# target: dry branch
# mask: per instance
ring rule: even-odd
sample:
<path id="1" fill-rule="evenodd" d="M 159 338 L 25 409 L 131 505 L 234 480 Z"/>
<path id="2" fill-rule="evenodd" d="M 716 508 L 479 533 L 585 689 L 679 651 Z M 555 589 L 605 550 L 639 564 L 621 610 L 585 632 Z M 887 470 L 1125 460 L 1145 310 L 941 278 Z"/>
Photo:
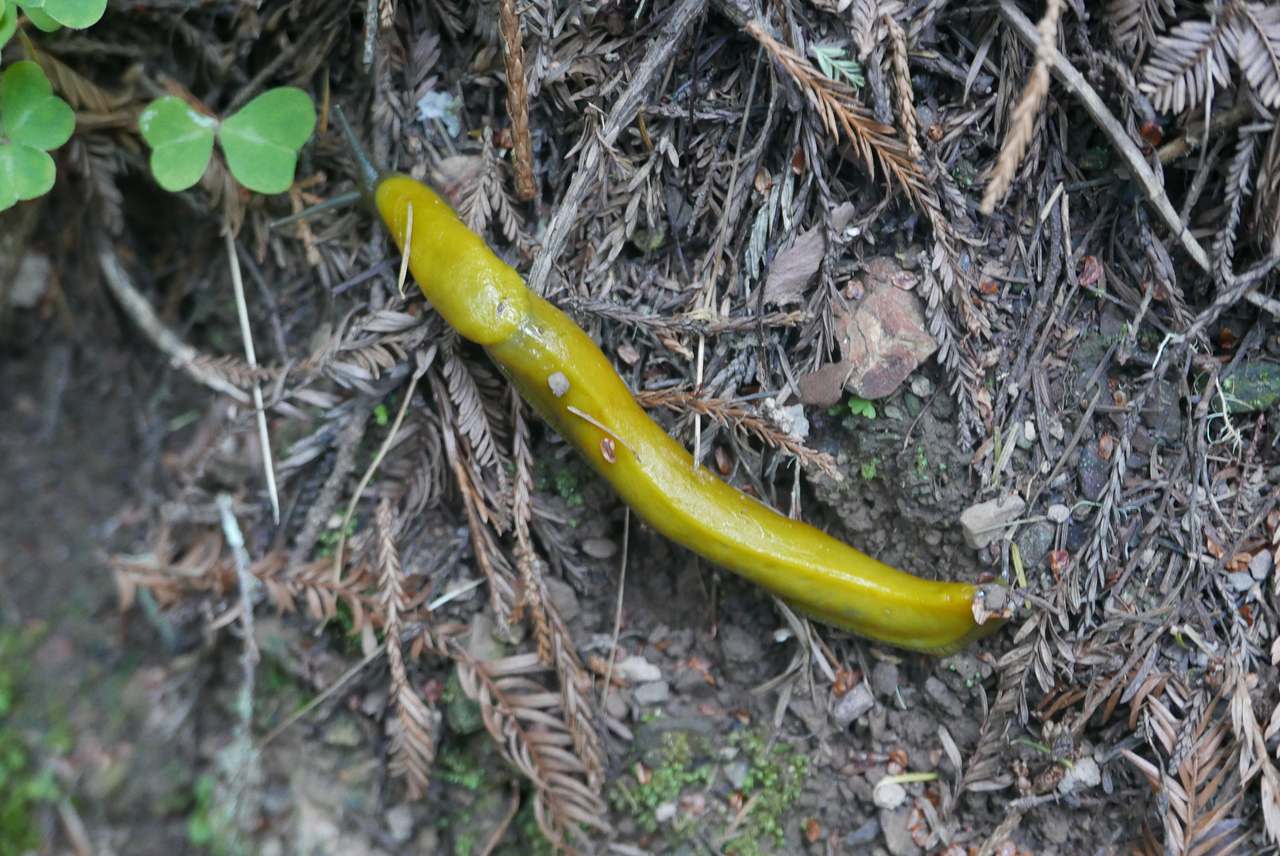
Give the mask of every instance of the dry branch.
<path id="1" fill-rule="evenodd" d="M 1140 185 L 1148 200 L 1194 261 L 1205 271 L 1211 270 L 1206 252 L 1184 223 L 1148 164 L 1119 121 L 1115 118 L 1097 93 L 1074 66 L 1052 46 L 1046 46 L 1044 55 L 1054 75 L 1080 100 L 1119 153 Z M 1012 0 L 1000 0 L 999 11 L 1018 38 L 1040 55 L 1040 40 L 1036 29 Z"/>
<path id="2" fill-rule="evenodd" d="M 516 9 L 515 0 L 499 0 L 499 16 L 507 79 L 507 108 L 510 117 L 517 198 L 527 202 L 536 196 L 536 187 L 532 164 L 532 150 L 528 114 L 528 92 L 525 80 L 524 54 L 519 15 Z"/>
<path id="3" fill-rule="evenodd" d="M 387 723 L 390 734 L 391 771 L 406 780 L 410 799 L 418 799 L 425 795 L 435 754 L 435 714 L 410 683 L 402 651 L 402 624 L 401 611 L 409 607 L 409 599 L 403 587 L 400 559 L 395 544 L 392 501 L 385 497 L 378 504 L 375 519 L 378 553 L 379 584 L 384 621 L 385 643 L 391 680 L 389 696 L 391 705 L 395 711 L 395 721 Z"/>
<path id="4" fill-rule="evenodd" d="M 996 165 L 979 206 L 983 214 L 990 216 L 994 210 L 996 203 L 1004 197 L 1031 141 L 1049 88 L 1049 53 L 1056 43 L 1062 0 L 1047 0 L 1044 14 L 1037 26 L 1038 42 L 1034 64 L 1028 81 L 1013 112 L 1012 124 L 999 153 Z"/>

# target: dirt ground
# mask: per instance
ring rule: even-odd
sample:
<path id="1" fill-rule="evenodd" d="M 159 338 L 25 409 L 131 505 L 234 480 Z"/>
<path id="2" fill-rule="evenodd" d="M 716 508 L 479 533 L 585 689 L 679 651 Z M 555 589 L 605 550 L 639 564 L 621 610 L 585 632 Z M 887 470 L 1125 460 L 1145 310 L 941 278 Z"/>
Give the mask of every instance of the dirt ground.
<path id="1" fill-rule="evenodd" d="M 501 820 L 522 787 L 458 697 L 444 707 L 449 727 L 431 796 L 411 803 L 387 776 L 379 721 L 386 709 L 385 666 L 369 666 L 329 702 L 263 749 L 241 807 L 252 833 L 234 844 L 211 796 L 213 775 L 236 732 L 240 645 L 233 634 L 206 631 L 210 609 L 120 614 L 105 556 L 135 546 L 124 534 L 153 467 L 154 445 L 193 391 L 149 355 L 96 348 L 91 362 L 69 342 L 9 354 L 4 363 L 3 486 L 4 669 L 14 680 L 14 703 L 4 723 L 34 749 L 22 777 L 51 769 L 56 786 L 31 804 L 39 852 L 56 852 L 78 841 L 92 853 L 172 853 L 201 846 L 267 853 L 472 853 Z M 941 730 L 966 757 L 978 743 L 983 691 L 1001 640 L 941 659 L 864 647 L 849 664 L 867 675 L 867 708 L 842 729 L 839 699 L 796 669 L 796 645 L 774 639 L 786 626 L 765 596 L 636 525 L 632 530 L 619 660 L 639 656 L 661 671 L 662 680 L 615 692 L 611 709 L 632 727 L 627 739 L 611 740 L 611 813 L 620 837 L 650 852 L 791 851 L 916 853 L 937 850 L 918 807 L 878 807 L 873 787 L 889 772 L 926 768 L 954 778 Z M 929 409 L 909 391 L 888 403 L 877 431 L 858 430 L 856 417 L 831 415 L 816 426 L 839 461 L 879 459 L 878 475 L 850 485 L 818 484 L 835 526 L 887 561 L 908 569 L 952 568 L 963 579 L 977 563 L 954 527 L 937 523 L 964 493 L 946 473 L 957 457 L 945 408 Z M 260 737 L 334 681 L 360 653 L 337 634 L 316 636 L 314 623 L 263 612 L 255 628 L 262 653 L 252 714 Z M 1110 846 L 1122 851 L 1145 810 L 1147 790 L 1113 790 L 1040 807 L 1017 835 L 1021 849 L 1035 853 L 1073 853 Z M 558 582 L 552 594 L 585 652 L 608 650 L 615 607 L 617 561 L 589 561 L 586 592 Z M 618 538 L 621 513 L 602 483 L 587 482 L 575 519 L 585 538 Z M 1005 798 L 968 798 L 952 844 L 973 844 L 1005 817 Z M 531 818 L 522 815 L 495 852 L 519 852 L 542 844 Z M 767 811 L 719 801 L 728 787 L 766 803 Z M 784 718 L 778 724 L 779 692 L 759 688 L 790 672 Z M 914 425 L 915 444 L 899 455 L 905 425 Z M 918 541 L 890 536 L 923 525 Z M 921 453 L 932 462 L 933 477 L 917 466 Z M 129 420 L 131 409 L 154 415 L 146 421 Z M 448 685 L 446 671 L 424 682 Z M 674 809 L 686 817 L 655 823 Z M 608 509 L 600 521 L 584 509 Z"/>

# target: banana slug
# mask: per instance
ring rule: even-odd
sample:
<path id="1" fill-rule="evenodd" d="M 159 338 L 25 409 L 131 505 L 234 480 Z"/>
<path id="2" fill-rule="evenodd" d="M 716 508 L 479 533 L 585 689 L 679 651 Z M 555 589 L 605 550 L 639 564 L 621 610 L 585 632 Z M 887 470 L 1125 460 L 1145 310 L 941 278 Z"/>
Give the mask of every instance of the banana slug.
<path id="1" fill-rule="evenodd" d="M 999 619 L 978 624 L 973 615 L 973 599 L 982 596 L 975 585 L 921 579 L 886 565 L 804 523 L 784 516 L 725 483 L 704 467 L 693 467 L 691 455 L 646 414 L 596 343 L 564 313 L 528 288 L 521 277 L 460 221 L 446 201 L 432 189 L 404 175 L 377 173 L 345 127 L 361 167 L 361 188 L 403 253 L 407 247 L 409 268 L 428 301 L 459 334 L 482 347 L 536 412 L 576 449 L 642 519 L 667 538 L 769 590 L 816 620 L 893 646 L 933 654 L 947 654 L 999 628 Z"/>

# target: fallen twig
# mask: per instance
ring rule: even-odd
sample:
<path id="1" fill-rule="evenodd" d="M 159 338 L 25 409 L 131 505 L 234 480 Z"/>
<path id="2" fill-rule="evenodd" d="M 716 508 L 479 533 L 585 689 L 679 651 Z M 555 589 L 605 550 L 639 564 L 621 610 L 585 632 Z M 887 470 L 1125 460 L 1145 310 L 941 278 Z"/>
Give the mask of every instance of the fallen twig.
<path id="1" fill-rule="evenodd" d="M 136 288 L 109 242 L 105 238 L 100 243 L 98 253 L 99 264 L 108 287 L 129 316 L 160 351 L 170 357 L 173 366 L 180 369 L 197 382 L 246 405 L 251 403 L 250 396 L 220 375 L 205 368 L 200 361 L 208 361 L 198 350 L 187 344 L 161 321 L 150 304 Z"/>
<path id="2" fill-rule="evenodd" d="M 1034 25 L 1011 0 L 999 0 L 999 13 L 1017 37 L 1046 60 L 1055 77 L 1079 99 L 1121 156 L 1142 188 L 1149 201 L 1166 224 L 1178 237 L 1185 250 L 1200 267 L 1207 272 L 1211 269 L 1207 253 L 1182 221 L 1160 182 L 1149 167 L 1140 151 L 1094 89 L 1068 60 L 1051 45 L 1040 51 L 1038 34 Z"/>

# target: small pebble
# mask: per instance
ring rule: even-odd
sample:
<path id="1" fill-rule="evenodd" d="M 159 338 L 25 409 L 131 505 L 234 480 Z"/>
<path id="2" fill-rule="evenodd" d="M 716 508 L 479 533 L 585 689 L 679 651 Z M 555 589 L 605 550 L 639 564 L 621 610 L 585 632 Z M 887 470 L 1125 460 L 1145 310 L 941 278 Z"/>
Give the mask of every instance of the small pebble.
<path id="1" fill-rule="evenodd" d="M 633 689 L 633 697 L 638 704 L 645 705 L 656 705 L 667 701 L 670 695 L 670 688 L 668 682 L 661 680 L 643 684 Z"/>
<path id="2" fill-rule="evenodd" d="M 1074 763 L 1058 784 L 1058 791 L 1064 795 L 1098 785 L 1101 781 L 1101 771 L 1096 761 L 1091 757 L 1086 756 Z"/>
<path id="3" fill-rule="evenodd" d="M 615 671 L 618 676 L 632 683 L 646 683 L 656 681 L 661 678 L 661 671 L 659 667 L 650 663 L 643 656 L 634 655 L 626 658 L 617 664 Z"/>
<path id="4" fill-rule="evenodd" d="M 875 700 L 869 687 L 865 681 L 859 684 L 836 701 L 832 711 L 832 718 L 837 726 L 842 729 L 859 719 L 874 707 Z"/>
<path id="5" fill-rule="evenodd" d="M 1055 504 L 1048 507 L 1046 514 L 1050 521 L 1056 524 L 1061 524 L 1067 522 L 1070 517 L 1070 510 L 1066 505 L 1060 504 Z"/>
<path id="6" fill-rule="evenodd" d="M 384 815 L 387 832 L 396 843 L 402 844 L 408 841 L 413 833 L 414 821 L 411 808 L 405 804 L 401 804 L 389 809 Z"/>
<path id="7" fill-rule="evenodd" d="M 1252 588 L 1255 583 L 1252 573 L 1241 571 L 1227 574 L 1227 579 L 1228 583 L 1232 589 L 1238 592 L 1245 592 Z"/>
<path id="8" fill-rule="evenodd" d="M 603 538 L 587 538 L 581 543 L 582 551 L 593 558 L 600 559 L 607 559 L 613 557 L 617 551 L 617 546 L 615 542 L 609 539 Z"/>
<path id="9" fill-rule="evenodd" d="M 905 801 L 907 795 L 904 787 L 896 782 L 882 780 L 873 790 L 873 800 L 876 806 L 883 809 L 895 809 Z"/>
<path id="10" fill-rule="evenodd" d="M 1249 566 L 1250 572 L 1255 580 L 1261 581 L 1265 579 L 1272 567 L 1273 561 L 1271 553 L 1267 550 L 1263 550 L 1252 557 Z"/>

